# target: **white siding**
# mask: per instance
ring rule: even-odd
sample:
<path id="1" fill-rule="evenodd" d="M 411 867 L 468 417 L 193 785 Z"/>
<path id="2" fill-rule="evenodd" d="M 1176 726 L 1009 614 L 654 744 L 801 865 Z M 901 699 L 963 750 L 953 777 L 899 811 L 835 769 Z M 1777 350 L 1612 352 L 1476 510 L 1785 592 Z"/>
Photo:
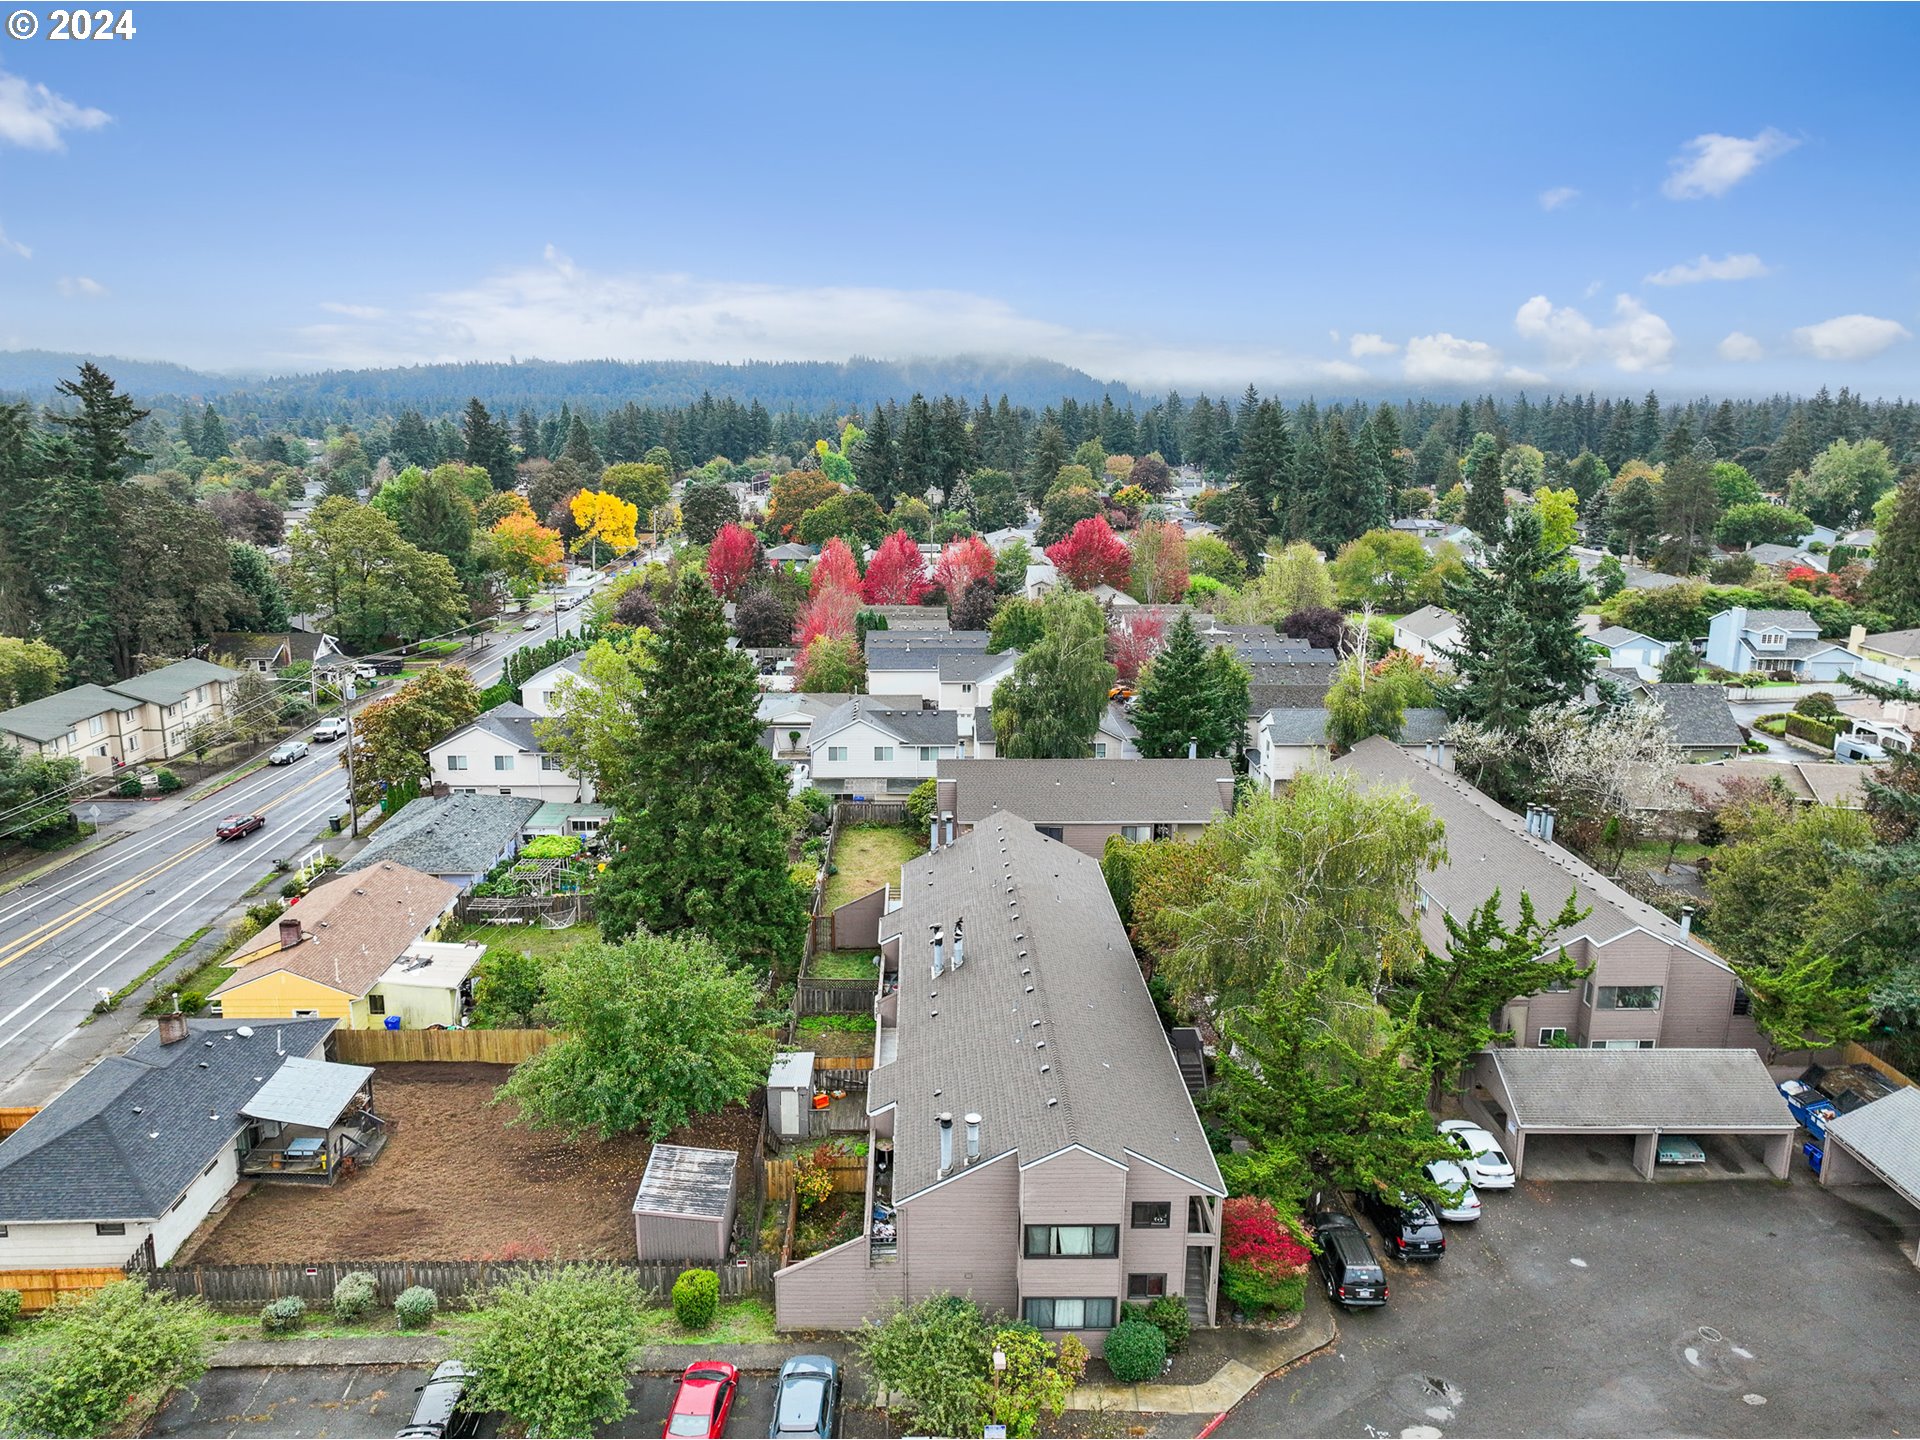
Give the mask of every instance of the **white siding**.
<path id="1" fill-rule="evenodd" d="M 868 693 L 875 697 L 897 697 L 903 708 L 912 708 L 904 702 L 923 703 L 938 703 L 941 691 L 937 668 L 930 667 L 923 670 L 885 670 L 869 672 L 867 679 Z"/>
<path id="2" fill-rule="evenodd" d="M 0 1241 L 0 1271 L 123 1266 L 143 1241 L 151 1227 L 141 1222 L 127 1222 L 125 1235 L 99 1236 L 93 1222 L 29 1223 L 7 1222 L 8 1236 Z"/>
<path id="3" fill-rule="evenodd" d="M 920 759 L 920 747 L 903 743 L 890 734 L 862 720 L 847 725 L 833 733 L 815 736 L 809 744 L 812 779 L 826 789 L 886 794 L 889 780 L 917 782 L 935 776 L 938 759 L 959 759 L 957 745 L 938 746 L 937 758 Z M 891 760 L 875 760 L 875 750 L 891 746 Z M 830 758 L 840 747 L 845 749 L 845 759 Z"/>
<path id="4" fill-rule="evenodd" d="M 592 800 L 590 789 L 566 770 L 544 770 L 539 754 L 521 751 L 509 741 L 475 727 L 462 732 L 428 750 L 431 780 L 457 790 L 493 794 L 504 792 L 567 804 Z M 447 761 L 454 756 L 464 757 L 466 764 L 464 769 L 452 768 Z M 512 761 L 509 769 L 496 768 L 496 756 Z"/>
<path id="5" fill-rule="evenodd" d="M 166 1265 L 180 1247 L 211 1211 L 213 1206 L 239 1181 L 236 1141 L 230 1139 L 210 1168 L 194 1180 L 174 1207 L 156 1221 L 153 1227 L 156 1262 Z"/>

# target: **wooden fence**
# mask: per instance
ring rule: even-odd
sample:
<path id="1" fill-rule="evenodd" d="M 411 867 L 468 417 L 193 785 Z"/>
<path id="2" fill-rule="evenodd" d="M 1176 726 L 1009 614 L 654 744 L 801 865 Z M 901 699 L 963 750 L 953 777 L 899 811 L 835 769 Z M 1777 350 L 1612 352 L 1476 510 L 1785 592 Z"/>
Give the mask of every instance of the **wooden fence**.
<path id="1" fill-rule="evenodd" d="M 839 806 L 830 817 L 825 844 L 809 905 L 807 934 L 804 939 L 801 966 L 802 975 L 810 967 L 814 953 L 821 948 L 831 948 L 831 916 L 822 912 L 828 885 L 832 859 L 840 828 Z M 826 941 L 822 945 L 823 932 Z"/>
<path id="2" fill-rule="evenodd" d="M 799 1016 L 853 1014 L 868 1014 L 872 1012 L 878 979 L 851 980 L 845 979 L 816 979 L 803 976 L 796 984 L 795 1006 Z"/>
<path id="3" fill-rule="evenodd" d="M 38 1113 L 38 1107 L 0 1107 L 0 1141 L 18 1130 L 34 1115 Z"/>
<path id="4" fill-rule="evenodd" d="M 1840 1063 L 1865 1065 L 1899 1084 L 1911 1086 L 1917 1083 L 1894 1066 L 1857 1042 L 1847 1042 L 1841 1046 Z"/>
<path id="5" fill-rule="evenodd" d="M 909 817 L 905 802 L 877 801 L 850 801 L 842 800 L 835 805 L 835 817 L 841 824 L 871 824 L 905 826 Z"/>
<path id="6" fill-rule="evenodd" d="M 178 1295 L 199 1297 L 215 1307 L 250 1308 L 293 1294 L 313 1303 L 330 1304 L 335 1283 L 351 1272 L 373 1276 L 381 1303 L 390 1304 L 404 1289 L 417 1285 L 434 1290 L 444 1304 L 470 1293 L 486 1291 L 517 1275 L 536 1274 L 556 1268 L 556 1262 L 422 1261 L 341 1261 L 300 1264 L 192 1265 L 155 1270 L 144 1277 L 152 1287 Z M 664 1298 L 675 1280 L 685 1269 L 716 1268 L 724 1300 L 770 1291 L 777 1255 L 757 1253 L 717 1265 L 705 1260 L 621 1262 L 619 1267 L 636 1274 L 645 1288 Z M 117 1269 L 111 1278 L 126 1278 Z"/>
<path id="7" fill-rule="evenodd" d="M 127 1271 L 119 1266 L 43 1270 L 16 1270 L 0 1271 L 0 1288 L 18 1290 L 22 1297 L 23 1313 L 35 1313 L 50 1307 L 62 1296 L 87 1293 L 127 1278 Z"/>
<path id="8" fill-rule="evenodd" d="M 465 1062 L 515 1065 L 539 1053 L 562 1036 L 562 1032 L 550 1030 L 337 1030 L 331 1038 L 334 1059 L 341 1063 L 370 1065 L 420 1061 Z"/>
<path id="9" fill-rule="evenodd" d="M 783 1201 L 792 1193 L 794 1177 L 800 1163 L 794 1160 L 768 1159 L 763 1162 L 763 1175 L 768 1198 Z M 866 1185 L 866 1161 L 862 1159 L 834 1163 L 826 1167 L 833 1181 L 833 1188 L 836 1193 L 864 1193 Z"/>

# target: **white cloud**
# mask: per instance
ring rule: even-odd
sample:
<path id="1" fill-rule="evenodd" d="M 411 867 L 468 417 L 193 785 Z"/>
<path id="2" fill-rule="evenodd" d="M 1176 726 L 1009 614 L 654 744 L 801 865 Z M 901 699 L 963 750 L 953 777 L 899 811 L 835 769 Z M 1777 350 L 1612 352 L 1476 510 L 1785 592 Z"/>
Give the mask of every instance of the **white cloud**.
<path id="1" fill-rule="evenodd" d="M 1598 278 L 1589 282 L 1583 292 L 1583 298 L 1590 299 L 1599 294 L 1605 287 L 1604 282 Z"/>
<path id="2" fill-rule="evenodd" d="M 1572 366 L 1597 357 L 1609 361 L 1618 369 L 1629 373 L 1664 369 L 1670 363 L 1675 338 L 1665 319 L 1648 311 L 1632 296 L 1622 295 L 1615 298 L 1615 324 L 1597 327 L 1582 312 L 1570 306 L 1554 307 L 1546 296 L 1532 296 L 1515 314 L 1515 330 L 1525 339 L 1542 344 L 1552 365 Z"/>
<path id="3" fill-rule="evenodd" d="M 1758 169 L 1762 164 L 1796 147 L 1800 141 L 1770 127 L 1750 139 L 1713 133 L 1702 134 L 1686 142 L 1670 163 L 1670 172 L 1662 187 L 1664 195 L 1677 200 L 1718 197 Z"/>
<path id="4" fill-rule="evenodd" d="M 1581 192 L 1574 187 L 1562 186 L 1548 189 L 1539 193 L 1538 202 L 1543 210 L 1551 212 L 1564 206 L 1577 198 Z"/>
<path id="5" fill-rule="evenodd" d="M 1718 260 L 1703 254 L 1695 262 L 1677 264 L 1645 276 L 1646 283 L 1661 286 L 1676 286 L 1712 281 L 1733 281 L 1761 278 L 1773 273 L 1756 253 L 1728 254 Z"/>
<path id="6" fill-rule="evenodd" d="M 97 299 L 105 297 L 108 293 L 107 287 L 88 276 L 62 276 L 56 283 L 56 287 L 61 295 L 71 298 Z"/>
<path id="7" fill-rule="evenodd" d="M 1894 320 L 1859 314 L 1849 314 L 1793 330 L 1794 338 L 1801 348 L 1822 360 L 1860 360 L 1876 355 L 1898 342 L 1911 338 L 1911 332 Z"/>
<path id="8" fill-rule="evenodd" d="M 1492 379 L 1501 371 L 1500 353 L 1489 343 L 1458 338 L 1444 331 L 1433 335 L 1409 338 L 1402 367 L 1405 379 L 1417 383 L 1481 383 Z"/>
<path id="9" fill-rule="evenodd" d="M 44 84 L 30 83 L 23 78 L 0 70 L 0 143 L 31 149 L 57 151 L 65 149 L 64 132 L 96 129 L 108 123 L 111 117 L 100 109 L 77 105 L 47 88 Z"/>
<path id="10" fill-rule="evenodd" d="M 1317 368 L 1323 378 L 1350 383 L 1362 383 L 1375 378 L 1365 368 L 1343 360 L 1334 360 L 1321 363 Z"/>
<path id="11" fill-rule="evenodd" d="M 1022 312 L 996 297 L 954 290 L 769 284 L 678 274 L 596 272 L 549 245 L 541 262 L 510 268 L 464 286 L 387 305 L 333 300 L 321 306 L 328 318 L 300 329 L 289 347 L 266 358 L 266 363 L 355 367 L 521 358 L 570 359 L 844 360 L 854 354 L 900 360 L 932 355 L 1043 356 L 1097 375 L 1147 386 L 1271 386 L 1366 379 L 1358 368 L 1270 348 L 1197 345 L 1114 331 L 1080 329 Z"/>
<path id="12" fill-rule="evenodd" d="M 1549 376 L 1516 365 L 1505 370 L 1503 378 L 1511 383 L 1526 385 L 1545 385 L 1551 383 Z"/>
<path id="13" fill-rule="evenodd" d="M 1765 349 L 1757 339 L 1742 332 L 1733 331 L 1718 343 L 1717 350 L 1722 359 L 1737 362 L 1750 362 L 1764 359 Z"/>
<path id="14" fill-rule="evenodd" d="M 1356 333 L 1350 338 L 1349 352 L 1356 359 L 1397 354 L 1400 348 L 1397 343 L 1388 341 L 1378 333 Z"/>
<path id="15" fill-rule="evenodd" d="M 30 260 L 32 256 L 32 250 L 24 244 L 11 238 L 2 226 L 0 228 L 0 250 L 10 250 L 21 258 Z"/>

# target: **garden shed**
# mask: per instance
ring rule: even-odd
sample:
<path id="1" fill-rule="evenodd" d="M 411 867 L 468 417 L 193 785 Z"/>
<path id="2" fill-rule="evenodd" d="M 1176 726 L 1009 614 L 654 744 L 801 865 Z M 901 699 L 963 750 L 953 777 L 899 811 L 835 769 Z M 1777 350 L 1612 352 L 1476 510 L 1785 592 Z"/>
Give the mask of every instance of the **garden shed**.
<path id="1" fill-rule="evenodd" d="M 804 1139 L 813 1134 L 810 1110 L 813 1106 L 815 1051 L 777 1052 L 770 1069 L 767 1084 L 767 1112 L 774 1134 L 782 1140 Z"/>
<path id="2" fill-rule="evenodd" d="M 690 1260 L 717 1264 L 727 1256 L 736 1207 L 737 1155 L 732 1151 L 670 1145 L 655 1145 L 633 1204 L 638 1260 Z"/>

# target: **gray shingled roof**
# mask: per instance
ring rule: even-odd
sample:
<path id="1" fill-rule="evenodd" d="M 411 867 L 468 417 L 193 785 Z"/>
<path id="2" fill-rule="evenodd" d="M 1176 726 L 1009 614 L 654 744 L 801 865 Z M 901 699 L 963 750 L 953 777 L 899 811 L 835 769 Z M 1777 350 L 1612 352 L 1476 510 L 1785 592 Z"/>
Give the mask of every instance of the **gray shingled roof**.
<path id="1" fill-rule="evenodd" d="M 482 874 L 494 865 L 504 849 L 513 843 L 542 804 L 537 797 L 457 793 L 442 798 L 422 797 L 410 802 L 377 830 L 365 848 L 342 868 L 350 873 L 383 862 L 397 863 L 430 876 Z"/>
<path id="2" fill-rule="evenodd" d="M 1398 738 L 1401 745 L 1421 745 L 1443 738 L 1452 721 L 1443 709 L 1428 707 L 1416 707 L 1405 711 L 1401 732 Z"/>
<path id="3" fill-rule="evenodd" d="M 900 743 L 917 746 L 958 745 L 958 714 L 953 711 L 935 711 L 918 708 L 892 708 L 875 704 L 873 697 L 856 696 L 815 723 L 809 742 L 814 748 L 828 743 L 834 734 L 859 719 L 895 737 Z"/>
<path id="4" fill-rule="evenodd" d="M 886 935 L 901 935 L 898 1058 L 870 1072 L 869 1110 L 894 1106 L 894 1196 L 901 1203 L 940 1181 L 936 1116 L 951 1111 L 956 1175 L 964 1153 L 964 1114 L 980 1113 L 982 1164 L 1015 1153 L 1024 1166 L 1077 1145 L 1125 1166 L 1137 1155 L 1218 1194 L 1225 1188 L 1097 862 L 1060 843 L 1047 841 L 1019 817 L 1002 814 L 947 847 L 904 866 L 904 906 L 883 919 Z M 930 981 L 929 925 L 951 928 L 964 917 L 964 968 Z"/>
<path id="5" fill-rule="evenodd" d="M 1331 716 L 1325 707 L 1277 707 L 1264 713 L 1260 721 L 1260 728 L 1274 745 L 1291 747 L 1312 746 L 1325 746 L 1328 742 L 1327 727 Z"/>
<path id="6" fill-rule="evenodd" d="M 1012 649 L 995 654 L 989 654 L 983 650 L 944 654 L 938 660 L 938 679 L 945 683 L 975 683 L 1005 668 L 1009 668 L 1019 659 L 1019 652 Z"/>
<path id="7" fill-rule="evenodd" d="M 1589 914 L 1572 933 L 1555 939 L 1572 947 L 1580 936 L 1597 945 L 1639 928 L 1724 966 L 1724 962 L 1695 935 L 1681 937 L 1678 922 L 1630 894 L 1563 847 L 1528 835 L 1523 819 L 1504 809 L 1458 774 L 1433 766 L 1411 751 L 1380 737 L 1371 737 L 1332 763 L 1375 785 L 1407 787 L 1444 823 L 1448 862 L 1420 876 L 1420 887 L 1449 914 L 1462 918 L 1500 888 L 1503 916 L 1510 922 L 1517 919 L 1520 892 L 1527 891 L 1543 914 L 1556 912 L 1571 890 Z"/>
<path id="8" fill-rule="evenodd" d="M 91 717 L 111 711 L 127 712 L 138 708 L 140 701 L 93 684 L 83 684 L 20 706 L 0 712 L 0 730 L 44 743 L 58 739 Z"/>
<path id="9" fill-rule="evenodd" d="M 0 1223 L 43 1221 L 134 1221 L 158 1218 L 246 1124 L 239 1111 L 277 1071 L 285 1055 L 304 1055 L 320 1044 L 338 1022 L 328 1019 L 270 1022 L 191 1020 L 187 1041 L 163 1047 L 157 1032 L 147 1035 L 127 1055 L 112 1055 L 99 1062 L 0 1145 Z"/>
<path id="10" fill-rule="evenodd" d="M 166 705 L 181 703 L 195 688 L 214 682 L 238 679 L 241 672 L 206 661 L 190 659 L 177 662 L 114 684 L 111 689 L 144 702 Z"/>
<path id="11" fill-rule="evenodd" d="M 1827 1122 L 1826 1131 L 1913 1202 L 1920 1205 L 1920 1091 L 1909 1086 Z"/>
<path id="12" fill-rule="evenodd" d="M 514 702 L 504 702 L 477 716 L 470 726 L 451 737 L 441 745 L 451 744 L 469 729 L 477 729 L 495 736 L 517 746 L 522 751 L 538 753 L 541 748 L 534 734 L 533 725 L 536 718 L 535 713 Z"/>
<path id="13" fill-rule="evenodd" d="M 1617 625 L 1610 625 L 1596 631 L 1589 638 L 1596 643 L 1611 649 L 1632 643 L 1646 641 L 1652 638 L 1626 627 Z M 1664 646 L 1666 642 L 1653 642 Z"/>
<path id="14" fill-rule="evenodd" d="M 929 631 L 947 633 L 952 629 L 947 610 L 942 606 L 884 604 L 864 607 L 884 616 L 888 619 L 888 633 L 907 632 L 921 633 Z"/>
<path id="15" fill-rule="evenodd" d="M 1460 618 L 1454 613 L 1434 605 L 1426 605 L 1394 622 L 1396 629 L 1402 629 L 1422 640 L 1429 640 L 1460 624 Z"/>
<path id="16" fill-rule="evenodd" d="M 1236 634 L 1214 642 L 1227 645 L 1238 659 L 1249 666 L 1264 665 L 1296 669 L 1303 666 L 1335 665 L 1340 657 L 1332 650 L 1308 647 L 1295 638 L 1272 634 L 1258 635 Z"/>
<path id="17" fill-rule="evenodd" d="M 991 638 L 988 631 L 927 632 L 923 631 L 870 631 L 866 637 L 865 650 L 868 671 L 937 670 L 944 656 L 984 652 Z"/>
<path id="18" fill-rule="evenodd" d="M 1865 647 L 1884 654 L 1907 658 L 1920 657 L 1920 629 L 1907 629 L 1898 631 L 1886 632 L 1866 636 L 1863 643 Z"/>
<path id="19" fill-rule="evenodd" d="M 1699 683 L 1664 683 L 1657 686 L 1651 698 L 1660 705 L 1675 743 L 1683 748 L 1725 747 L 1737 750 L 1743 742 L 1722 684 L 1703 682 Z"/>
<path id="20" fill-rule="evenodd" d="M 1109 759 L 998 759 L 938 761 L 938 778 L 955 781 L 955 818 L 962 824 L 979 825 L 997 813 L 1021 814 L 1037 824 L 1097 824 L 1204 823 L 1227 808 L 1219 781 L 1232 778 L 1231 762 L 1223 759 L 1136 759 L 1118 763 Z"/>
<path id="21" fill-rule="evenodd" d="M 1750 609 L 1746 612 L 1744 627 L 1747 632 L 1760 631 L 1772 627 L 1789 631 L 1804 630 L 1817 632 L 1818 626 L 1809 613 L 1803 610 Z"/>
<path id="22" fill-rule="evenodd" d="M 1671 1132 L 1792 1132 L 1796 1124 L 1760 1057 L 1751 1049 L 1564 1050 L 1551 1048 L 1498 1049 L 1490 1053 L 1512 1102 L 1512 1118 L 1522 1127 L 1605 1131 L 1656 1130 Z"/>
<path id="23" fill-rule="evenodd" d="M 725 1220 L 733 1198 L 738 1155 L 733 1151 L 662 1144 L 654 1146 L 632 1206 L 633 1213 Z"/>

